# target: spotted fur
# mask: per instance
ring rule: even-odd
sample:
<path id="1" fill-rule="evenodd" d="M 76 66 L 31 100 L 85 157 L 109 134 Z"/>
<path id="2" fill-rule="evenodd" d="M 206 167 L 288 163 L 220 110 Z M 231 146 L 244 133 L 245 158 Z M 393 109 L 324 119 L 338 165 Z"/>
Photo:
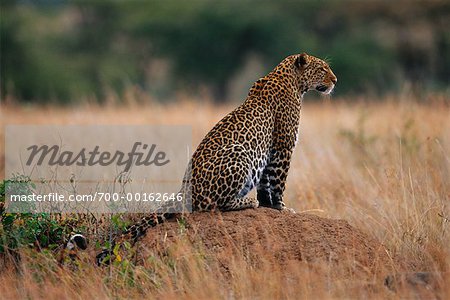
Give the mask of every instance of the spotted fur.
<path id="1" fill-rule="evenodd" d="M 282 210 L 287 209 L 283 201 L 283 194 L 293 152 L 297 140 L 303 94 L 310 90 L 316 90 L 324 94 L 330 94 L 338 80 L 326 62 L 304 53 L 287 57 L 267 75 L 254 83 L 243 103 L 217 123 L 205 137 L 194 153 L 184 179 L 183 192 L 192 200 L 192 211 L 235 210 L 263 206 Z M 149 228 L 174 216 L 174 212 L 161 212 L 144 217 L 141 222 L 130 227 L 125 233 L 135 240 Z M 257 199 L 246 196 L 256 186 L 257 192 Z"/>

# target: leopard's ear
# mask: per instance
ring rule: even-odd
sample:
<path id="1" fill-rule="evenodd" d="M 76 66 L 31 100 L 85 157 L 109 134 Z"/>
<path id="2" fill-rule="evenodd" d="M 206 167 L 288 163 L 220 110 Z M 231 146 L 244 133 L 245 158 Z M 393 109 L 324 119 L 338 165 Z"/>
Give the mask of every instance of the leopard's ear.
<path id="1" fill-rule="evenodd" d="M 304 53 L 303 53 L 299 55 L 298 54 L 297 60 L 296 58 L 295 65 L 299 68 L 303 68 L 308 64 L 310 60 L 308 54 Z"/>

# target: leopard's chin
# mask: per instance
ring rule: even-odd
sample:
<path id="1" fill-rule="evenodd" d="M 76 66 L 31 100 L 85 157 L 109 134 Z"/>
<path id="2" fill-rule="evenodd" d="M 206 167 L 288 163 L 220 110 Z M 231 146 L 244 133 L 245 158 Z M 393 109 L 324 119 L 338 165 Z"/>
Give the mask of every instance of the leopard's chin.
<path id="1" fill-rule="evenodd" d="M 335 85 L 333 84 L 330 86 L 322 85 L 318 85 L 315 89 L 319 92 L 324 95 L 328 95 L 331 94 L 331 93 L 334 89 Z"/>

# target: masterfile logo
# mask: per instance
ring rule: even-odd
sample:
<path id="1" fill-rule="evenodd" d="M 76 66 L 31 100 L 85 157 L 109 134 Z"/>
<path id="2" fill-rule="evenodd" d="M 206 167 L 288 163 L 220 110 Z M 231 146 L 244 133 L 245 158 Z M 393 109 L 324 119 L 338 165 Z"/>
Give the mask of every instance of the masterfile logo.
<path id="1" fill-rule="evenodd" d="M 77 152 L 66 150 L 62 152 L 58 145 L 49 146 L 47 145 L 33 145 L 27 148 L 30 152 L 26 165 L 29 166 L 34 163 L 40 167 L 48 155 L 48 165 L 51 166 L 57 165 L 62 166 L 70 166 L 74 165 L 81 166 L 96 166 L 94 165 L 107 166 L 113 164 L 124 167 L 123 171 L 128 172 L 133 164 L 137 166 L 148 166 L 152 165 L 157 166 L 163 166 L 171 161 L 166 158 L 167 154 L 163 151 L 156 151 L 157 145 L 155 144 L 150 145 L 139 142 L 135 142 L 130 152 L 126 153 L 117 150 L 113 153 L 106 151 L 99 152 L 100 146 L 97 145 L 90 151 L 84 148 Z M 142 151 L 138 150 L 142 145 Z"/>

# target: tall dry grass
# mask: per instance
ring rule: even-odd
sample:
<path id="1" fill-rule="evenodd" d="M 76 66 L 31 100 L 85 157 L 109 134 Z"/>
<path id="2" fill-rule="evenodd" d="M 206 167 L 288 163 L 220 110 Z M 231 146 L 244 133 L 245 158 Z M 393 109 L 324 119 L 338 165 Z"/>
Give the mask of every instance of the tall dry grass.
<path id="1" fill-rule="evenodd" d="M 381 102 L 356 101 L 350 104 L 337 100 L 324 100 L 317 103 L 304 102 L 300 131 L 300 140 L 292 161 L 284 202 L 299 212 L 308 212 L 331 218 L 342 218 L 385 244 L 391 256 L 404 262 L 403 272 L 427 271 L 436 273 L 442 289 L 437 294 L 443 299 L 450 297 L 450 107 L 447 97 L 430 97 L 421 103 L 411 101 L 407 95 L 385 99 Z M 380 277 L 368 282 L 344 276 L 340 270 L 332 270 L 325 264 L 313 270 L 302 263 L 293 263 L 287 271 L 268 263 L 260 269 L 246 267 L 244 259 L 237 257 L 229 279 L 223 278 L 216 266 L 195 249 L 182 241 L 171 255 L 171 261 L 155 258 L 143 266 L 123 266 L 119 268 L 97 269 L 90 264 L 93 253 L 84 253 L 79 267 L 60 269 L 51 255 L 24 250 L 23 272 L 18 274 L 9 269 L 0 271 L 0 298 L 111 298 L 122 297 L 177 298 L 181 296 L 188 298 L 339 298 L 385 297 L 398 298 L 417 296 L 411 289 L 393 293 L 375 284 Z M 193 146 L 197 144 L 213 125 L 232 108 L 204 103 L 182 101 L 165 106 L 155 105 L 117 107 L 87 106 L 75 109 L 62 108 L 2 107 L 2 125 L 9 124 L 191 124 L 193 131 Z"/>

